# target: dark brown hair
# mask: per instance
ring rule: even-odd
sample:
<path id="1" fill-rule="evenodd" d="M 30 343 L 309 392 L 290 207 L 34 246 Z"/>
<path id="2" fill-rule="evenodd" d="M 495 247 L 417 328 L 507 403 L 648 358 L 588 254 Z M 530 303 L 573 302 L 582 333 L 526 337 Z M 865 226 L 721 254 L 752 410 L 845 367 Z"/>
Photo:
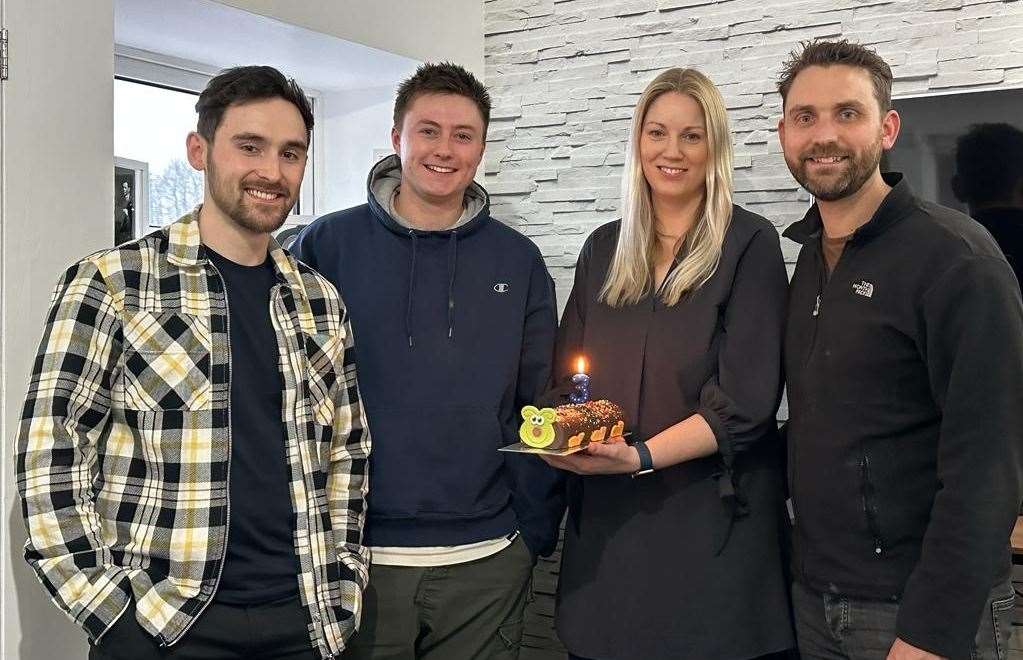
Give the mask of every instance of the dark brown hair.
<path id="1" fill-rule="evenodd" d="M 400 129 L 405 112 L 418 95 L 425 94 L 453 94 L 463 96 L 473 101 L 479 110 L 483 119 L 485 133 L 489 125 L 491 106 L 491 97 L 483 84 L 471 73 L 461 66 L 448 62 L 426 63 L 420 66 L 412 76 L 399 84 L 393 114 L 394 126 Z"/>
<path id="2" fill-rule="evenodd" d="M 777 85 L 784 104 L 788 93 L 797 75 L 805 69 L 812 66 L 823 66 L 844 65 L 864 69 L 869 75 L 873 84 L 875 97 L 883 114 L 891 109 L 891 90 L 893 77 L 890 66 L 874 51 L 856 43 L 844 39 L 836 41 L 810 41 L 801 43 L 802 51 L 791 51 L 789 60 L 784 63 Z"/>
<path id="3" fill-rule="evenodd" d="M 313 115 L 311 105 L 303 91 L 293 79 L 288 79 L 278 70 L 269 66 L 241 66 L 224 70 L 211 79 L 201 94 L 195 106 L 198 115 L 197 132 L 208 141 L 211 142 L 227 108 L 232 105 L 279 97 L 295 105 L 302 117 L 306 128 L 308 141 L 313 127 Z"/>

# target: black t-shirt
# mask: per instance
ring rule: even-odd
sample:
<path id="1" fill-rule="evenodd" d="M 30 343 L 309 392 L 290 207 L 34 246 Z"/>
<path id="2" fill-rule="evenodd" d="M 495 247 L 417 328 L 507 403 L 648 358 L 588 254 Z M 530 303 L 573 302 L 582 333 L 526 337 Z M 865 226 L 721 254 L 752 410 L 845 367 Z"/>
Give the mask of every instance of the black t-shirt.
<path id="1" fill-rule="evenodd" d="M 229 330 L 231 346 L 231 408 L 230 519 L 228 543 L 223 570 L 216 597 L 218 601 L 236 604 L 262 604 L 296 595 L 298 567 L 293 541 L 294 519 L 285 449 L 285 430 L 282 420 L 282 379 L 278 368 L 279 352 L 270 314 L 271 289 L 277 282 L 270 255 L 262 265 L 242 266 L 206 248 L 225 283 L 229 310 Z"/>

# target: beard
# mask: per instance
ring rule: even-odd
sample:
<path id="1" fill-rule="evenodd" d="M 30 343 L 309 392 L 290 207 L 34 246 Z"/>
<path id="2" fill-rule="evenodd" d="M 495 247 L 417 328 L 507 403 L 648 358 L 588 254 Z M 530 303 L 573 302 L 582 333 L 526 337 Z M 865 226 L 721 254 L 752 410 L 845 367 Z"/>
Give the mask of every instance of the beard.
<path id="1" fill-rule="evenodd" d="M 244 190 L 246 186 L 245 181 L 239 181 L 237 185 L 225 178 L 220 176 L 212 160 L 208 158 L 205 171 L 209 181 L 209 189 L 212 201 L 224 214 L 242 228 L 255 233 L 272 233 L 282 226 L 294 205 L 294 197 L 284 186 L 260 183 L 253 186 L 266 191 L 281 194 L 287 203 L 278 210 L 260 207 L 257 203 L 249 199 Z"/>
<path id="2" fill-rule="evenodd" d="M 815 146 L 798 155 L 796 159 L 785 158 L 789 170 L 799 184 L 816 198 L 825 201 L 836 201 L 856 193 L 870 178 L 879 165 L 882 153 L 881 135 L 877 140 L 858 153 L 840 147 L 834 143 L 822 146 Z M 808 169 L 808 159 L 816 157 L 820 158 L 833 156 L 845 157 L 844 161 L 835 166 L 841 171 L 829 176 L 811 175 Z"/>

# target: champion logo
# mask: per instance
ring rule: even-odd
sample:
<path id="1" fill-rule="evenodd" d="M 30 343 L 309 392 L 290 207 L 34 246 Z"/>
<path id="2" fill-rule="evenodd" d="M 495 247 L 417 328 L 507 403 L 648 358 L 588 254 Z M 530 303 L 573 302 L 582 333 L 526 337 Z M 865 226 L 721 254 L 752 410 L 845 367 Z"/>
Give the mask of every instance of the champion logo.
<path id="1" fill-rule="evenodd" d="M 493 290 L 498 293 L 507 293 L 510 287 L 509 284 L 501 282 L 503 283 L 497 283 L 493 286 Z"/>
<path id="2" fill-rule="evenodd" d="M 860 282 L 854 283 L 852 287 L 854 292 L 858 295 L 870 298 L 872 297 L 874 290 L 874 285 L 866 280 L 861 280 Z"/>

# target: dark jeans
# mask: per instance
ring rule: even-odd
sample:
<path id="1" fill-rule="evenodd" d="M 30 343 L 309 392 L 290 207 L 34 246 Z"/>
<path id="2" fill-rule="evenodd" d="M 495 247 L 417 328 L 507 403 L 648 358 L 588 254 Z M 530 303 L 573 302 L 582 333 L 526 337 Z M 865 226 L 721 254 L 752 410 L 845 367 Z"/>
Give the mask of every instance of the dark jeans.
<path id="1" fill-rule="evenodd" d="M 296 597 L 262 606 L 234 606 L 215 602 L 209 605 L 185 636 L 169 647 L 162 648 L 137 624 L 135 606 L 131 605 L 101 638 L 99 644 L 90 647 L 88 660 L 319 660 L 320 654 L 313 648 L 308 629 L 308 615 Z"/>
<path id="2" fill-rule="evenodd" d="M 371 565 L 369 584 L 364 595 L 364 609 L 360 627 L 342 656 L 343 660 L 517 660 L 523 629 L 523 611 L 530 589 L 533 560 L 527 547 L 519 536 L 512 545 L 493 555 L 471 562 L 429 568 Z"/>
<path id="3" fill-rule="evenodd" d="M 899 602 L 864 600 L 814 591 L 796 582 L 793 586 L 793 603 L 799 649 L 803 660 L 884 660 L 896 637 L 896 620 Z M 993 590 L 982 615 L 970 658 L 951 660 L 1006 660 L 1015 596 L 1011 583 L 1007 582 Z"/>

